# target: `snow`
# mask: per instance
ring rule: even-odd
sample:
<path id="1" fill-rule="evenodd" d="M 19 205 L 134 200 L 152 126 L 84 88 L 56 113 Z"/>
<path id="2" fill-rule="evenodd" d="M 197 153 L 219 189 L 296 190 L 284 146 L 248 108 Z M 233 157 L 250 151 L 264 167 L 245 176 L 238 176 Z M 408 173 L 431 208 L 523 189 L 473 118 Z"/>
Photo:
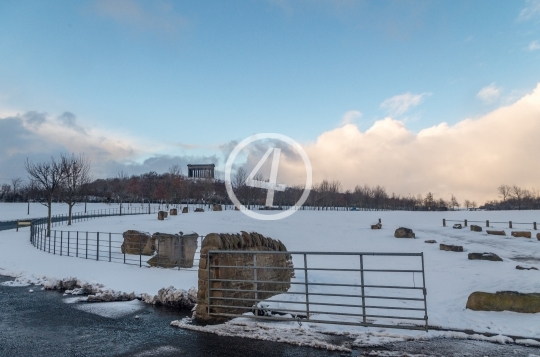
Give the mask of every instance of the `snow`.
<path id="1" fill-rule="evenodd" d="M 0 221 L 5 221 L 21 219 L 38 218 L 46 217 L 47 213 L 47 207 L 39 203 L 33 202 L 30 205 L 30 214 L 27 214 L 28 210 L 28 203 L 0 203 Z M 120 204 L 96 203 L 89 203 L 87 206 L 87 212 L 95 210 L 101 210 L 118 209 Z M 63 203 L 53 203 L 52 208 L 52 215 L 68 214 L 68 205 Z M 84 203 L 78 203 L 73 208 L 73 213 L 84 213 Z M 129 208 L 129 204 L 124 204 L 123 209 Z M 141 208 L 141 204 L 133 205 L 133 207 Z"/>
<path id="2" fill-rule="evenodd" d="M 540 211 L 412 212 L 382 211 L 299 211 L 290 217 L 279 221 L 262 221 L 249 218 L 237 211 L 180 214 L 159 222 L 154 214 L 146 215 L 102 218 L 55 228 L 65 230 L 112 232 L 119 233 L 131 229 L 153 232 L 173 233 L 194 231 L 200 234 L 247 231 L 255 231 L 283 242 L 289 251 L 362 252 L 391 252 L 424 253 L 429 324 L 446 328 L 487 332 L 496 336 L 488 338 L 478 334 L 478 338 L 507 343 L 508 335 L 540 339 L 540 314 L 474 311 L 465 309 L 467 298 L 474 291 L 494 292 L 504 290 L 512 290 L 526 293 L 540 292 L 540 272 L 535 270 L 516 270 L 516 265 L 540 267 L 540 241 L 535 240 L 536 231 L 532 231 L 534 239 L 512 238 L 507 223 L 492 223 L 514 221 L 514 230 L 532 230 L 532 222 L 540 220 Z M 186 290 L 197 285 L 197 271 L 139 267 L 135 266 L 54 255 L 40 251 L 30 245 L 27 228 L 16 232 L 12 230 L 0 232 L 0 274 L 20 277 L 32 281 L 38 281 L 45 276 L 59 278 L 75 276 L 82 281 L 102 285 L 106 288 L 129 293 L 156 295 L 160 288 L 171 286 Z M 397 339 L 424 338 L 443 335 L 456 337 L 471 336 L 457 333 L 410 331 L 385 328 L 367 328 L 324 324 L 312 324 L 320 334 L 353 334 L 358 343 L 367 343 L 367 337 L 376 343 Z M 491 236 L 483 232 L 472 232 L 466 227 L 460 230 L 450 228 L 454 222 L 447 222 L 447 227 L 442 227 L 442 218 L 449 220 L 468 220 L 485 228 L 485 221 L 490 220 L 491 227 L 505 230 L 508 236 Z M 504 262 L 472 261 L 466 257 L 469 252 L 491 252 L 500 256 Z M 401 226 L 411 228 L 416 234 L 416 239 L 397 239 L 393 237 L 394 230 Z M 438 243 L 463 245 L 464 253 L 440 251 Z M 325 257 L 323 262 L 313 258 L 313 264 L 324 264 L 337 267 L 346 263 L 340 259 Z M 293 328 L 282 322 L 255 322 L 274 330 Z M 215 333 L 231 333 L 223 324 L 212 328 Z M 376 223 L 380 217 L 383 225 L 382 230 L 370 230 L 370 224 Z M 10 211 L 5 204 L 0 204 L 0 212 Z M 426 239 L 435 239 L 437 244 L 425 244 Z M 331 278 L 322 274 L 314 277 L 323 280 Z M 294 261 L 296 267 L 303 265 Z"/>
<path id="3" fill-rule="evenodd" d="M 73 305 L 78 309 L 90 313 L 98 315 L 103 317 L 115 319 L 121 318 L 134 313 L 144 308 L 145 304 L 138 300 L 134 300 L 126 302 L 93 303 L 79 304 Z"/>

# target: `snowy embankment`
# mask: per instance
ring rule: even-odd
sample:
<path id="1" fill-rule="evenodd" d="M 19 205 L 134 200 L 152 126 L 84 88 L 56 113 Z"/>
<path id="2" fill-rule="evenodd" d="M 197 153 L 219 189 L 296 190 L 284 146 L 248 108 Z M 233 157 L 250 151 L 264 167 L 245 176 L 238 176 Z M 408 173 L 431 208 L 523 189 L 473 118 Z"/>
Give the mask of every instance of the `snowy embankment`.
<path id="1" fill-rule="evenodd" d="M 464 220 L 530 222 L 528 226 L 515 225 L 515 230 L 531 230 L 533 221 L 540 221 L 540 211 L 474 212 L 364 212 L 300 211 L 286 219 L 278 221 L 257 221 L 235 211 L 192 213 L 171 217 L 161 222 L 153 215 L 106 218 L 59 227 L 64 230 L 120 232 L 130 229 L 169 233 L 193 231 L 203 235 L 213 232 L 255 231 L 282 241 L 289 251 L 364 252 L 424 252 L 429 322 L 430 326 L 490 333 L 496 335 L 490 340 L 507 341 L 503 336 L 522 336 L 540 339 L 539 315 L 508 312 L 484 312 L 465 309 L 467 298 L 474 291 L 494 292 L 504 290 L 512 290 L 526 293 L 540 292 L 540 272 L 535 270 L 517 270 L 515 265 L 540 267 L 540 244 L 533 230 L 533 239 L 511 237 L 509 228 L 503 224 L 490 224 L 496 228 L 506 229 L 507 236 L 489 236 L 484 232 L 472 232 L 467 228 L 460 230 L 442 226 L 442 218 Z M 130 293 L 156 295 L 159 289 L 169 286 L 186 290 L 197 285 L 197 271 L 146 268 L 53 255 L 39 251 L 29 244 L 28 228 L 17 231 L 0 232 L 0 274 L 33 278 L 48 276 L 58 278 L 73 276 L 84 282 L 102 284 L 103 288 Z M 357 327 L 303 323 L 302 329 L 320 333 L 349 336 L 360 344 L 439 336 L 464 337 L 461 333 L 427 332 Z M 295 329 L 300 332 L 298 323 L 262 323 L 243 318 L 227 324 L 210 327 L 192 327 L 226 335 L 231 334 L 250 336 L 283 335 L 275 331 Z M 467 260 L 467 252 L 493 252 L 502 258 L 504 262 L 476 261 Z M 401 226 L 411 228 L 416 232 L 416 239 L 397 239 L 393 237 L 394 230 Z M 440 251 L 438 243 L 463 245 L 464 253 Z M 371 230 L 369 225 L 375 223 L 380 217 L 384 226 L 381 230 Z M 426 239 L 435 239 L 438 244 L 425 244 Z M 268 332 L 253 333 L 250 328 Z M 185 321 L 176 323 L 186 327 Z"/>

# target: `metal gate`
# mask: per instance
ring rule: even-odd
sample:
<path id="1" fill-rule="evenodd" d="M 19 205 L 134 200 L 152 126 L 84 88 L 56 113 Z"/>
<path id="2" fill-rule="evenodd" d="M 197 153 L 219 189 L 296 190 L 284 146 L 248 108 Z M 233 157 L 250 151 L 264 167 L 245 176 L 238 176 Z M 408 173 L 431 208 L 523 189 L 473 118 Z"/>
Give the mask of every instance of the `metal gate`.
<path id="1" fill-rule="evenodd" d="M 238 317 L 247 316 L 265 320 L 298 321 L 372 327 L 385 327 L 407 329 L 428 330 L 428 323 L 423 253 L 311 252 L 237 251 L 214 251 L 208 251 L 207 273 L 208 277 L 208 314 L 212 316 Z M 272 266 L 270 255 L 281 254 L 291 263 L 286 266 Z M 290 272 L 290 279 L 283 279 L 283 270 Z M 280 278 L 269 278 L 269 271 L 281 273 L 272 275 Z"/>

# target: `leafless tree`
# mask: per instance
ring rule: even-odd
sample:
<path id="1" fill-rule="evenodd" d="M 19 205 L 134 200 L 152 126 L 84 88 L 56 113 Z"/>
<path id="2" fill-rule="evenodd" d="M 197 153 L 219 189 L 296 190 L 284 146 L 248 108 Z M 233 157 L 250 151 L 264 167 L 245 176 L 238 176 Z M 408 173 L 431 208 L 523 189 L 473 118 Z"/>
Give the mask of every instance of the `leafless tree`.
<path id="1" fill-rule="evenodd" d="M 471 206 L 471 200 L 470 202 L 467 198 L 464 202 L 464 204 L 467 210 L 468 211 Z"/>
<path id="2" fill-rule="evenodd" d="M 61 186 L 62 194 L 62 199 L 68 206 L 68 225 L 71 225 L 72 221 L 72 207 L 78 202 L 82 200 L 83 193 L 82 188 L 90 182 L 90 161 L 83 155 L 75 156 L 73 153 L 71 156 L 61 155 L 61 169 L 65 178 Z"/>
<path id="3" fill-rule="evenodd" d="M 25 163 L 25 168 L 28 174 L 31 183 L 36 191 L 38 201 L 47 207 L 48 211 L 47 222 L 47 236 L 50 237 L 50 233 L 52 209 L 53 198 L 57 194 L 65 180 L 66 174 L 62 167 L 62 161 L 57 161 L 52 156 L 50 162 L 39 163 L 35 164 L 31 162 L 27 159 Z"/>
<path id="4" fill-rule="evenodd" d="M 455 210 L 455 207 L 459 207 L 459 204 L 455 196 L 452 193 L 451 197 L 451 201 L 450 203 L 451 205 L 453 210 Z"/>
<path id="5" fill-rule="evenodd" d="M 510 193 L 511 197 L 515 199 L 518 205 L 518 209 L 520 210 L 521 208 L 523 199 L 526 193 L 525 190 L 516 185 L 513 185 L 510 190 Z"/>
<path id="6" fill-rule="evenodd" d="M 14 202 L 17 198 L 17 189 L 21 187 L 23 182 L 22 178 L 18 177 L 11 179 L 13 190 L 13 200 Z"/>
<path id="7" fill-rule="evenodd" d="M 128 194 L 128 190 L 127 189 L 129 180 L 129 176 L 124 171 L 120 171 L 117 176 L 113 181 L 113 193 L 116 197 L 119 203 L 120 215 L 122 215 L 122 208 L 124 202 Z"/>
<path id="8" fill-rule="evenodd" d="M 499 193 L 499 194 L 503 200 L 504 201 L 505 201 L 510 197 L 512 188 L 508 185 L 501 184 L 497 189 Z"/>

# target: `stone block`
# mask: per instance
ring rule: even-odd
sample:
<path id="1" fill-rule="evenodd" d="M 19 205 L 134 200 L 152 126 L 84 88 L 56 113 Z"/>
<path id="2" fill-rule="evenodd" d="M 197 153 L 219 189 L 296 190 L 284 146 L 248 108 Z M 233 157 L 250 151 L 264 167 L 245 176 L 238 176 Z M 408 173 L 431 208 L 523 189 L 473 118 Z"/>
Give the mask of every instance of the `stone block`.
<path id="1" fill-rule="evenodd" d="M 222 211 L 222 206 L 220 204 L 217 204 L 213 205 L 213 211 Z"/>
<path id="2" fill-rule="evenodd" d="M 153 266 L 169 268 L 174 267 L 189 268 L 193 267 L 194 258 L 198 243 L 198 234 L 194 233 L 185 235 L 169 234 L 156 232 L 152 237 L 157 254 L 146 262 L 150 265 Z"/>
<path id="3" fill-rule="evenodd" d="M 185 214 L 183 213 L 188 213 L 188 208 L 186 205 L 184 208 L 183 206 L 182 213 Z"/>
<path id="4" fill-rule="evenodd" d="M 440 250 L 458 252 L 463 252 L 463 247 L 461 246 L 456 245 L 452 245 L 440 244 Z"/>
<path id="5" fill-rule="evenodd" d="M 482 232 L 482 227 L 481 227 L 477 225 L 471 225 L 470 228 L 471 231 L 480 232 Z"/>
<path id="6" fill-rule="evenodd" d="M 462 229 L 462 224 L 458 223 L 456 224 L 454 224 L 453 227 L 455 229 Z"/>
<path id="7" fill-rule="evenodd" d="M 204 212 L 204 209 L 202 208 L 197 208 L 193 211 L 196 212 Z"/>
<path id="8" fill-rule="evenodd" d="M 170 208 L 170 215 L 172 216 L 176 216 L 178 214 L 178 210 L 176 208 L 172 208 L 171 210 Z"/>
<path id="9" fill-rule="evenodd" d="M 512 237 L 532 238 L 532 235 L 530 231 L 512 231 L 511 233 Z"/>
<path id="10" fill-rule="evenodd" d="M 123 254 L 133 254 L 140 255 L 138 254 L 146 255 L 150 256 L 154 254 L 155 250 L 150 234 L 148 233 L 135 230 L 129 230 L 123 233 L 123 238 L 124 240 L 121 246 L 121 250 Z"/>
<path id="11" fill-rule="evenodd" d="M 437 243 L 436 240 L 425 240 L 425 243 L 429 243 L 434 244 L 432 243 Z"/>
<path id="12" fill-rule="evenodd" d="M 371 225 L 371 229 L 380 229 L 382 228 L 382 224 L 380 223 L 378 223 L 374 225 Z"/>
<path id="13" fill-rule="evenodd" d="M 415 238 L 415 235 L 412 229 L 401 227 L 397 229 L 396 230 L 394 236 L 394 237 L 399 238 Z"/>
<path id="14" fill-rule="evenodd" d="M 498 261 L 502 261 L 504 260 L 497 255 L 493 253 L 469 253 L 468 255 L 468 259 L 471 260 L 481 260 Z"/>
<path id="15" fill-rule="evenodd" d="M 506 234 L 504 230 L 503 231 L 491 230 L 486 230 L 486 234 L 487 233 L 491 235 L 497 235 L 506 236 Z"/>
<path id="16" fill-rule="evenodd" d="M 163 211 L 158 211 L 158 220 L 164 220 L 167 216 L 167 212 Z"/>
<path id="17" fill-rule="evenodd" d="M 472 293 L 468 298 L 466 308 L 477 311 L 511 311 L 521 313 L 536 313 L 540 312 L 540 294 L 536 293 L 532 293 L 526 294 L 513 291 L 501 291 L 494 293 L 481 292 L 477 291 Z"/>

